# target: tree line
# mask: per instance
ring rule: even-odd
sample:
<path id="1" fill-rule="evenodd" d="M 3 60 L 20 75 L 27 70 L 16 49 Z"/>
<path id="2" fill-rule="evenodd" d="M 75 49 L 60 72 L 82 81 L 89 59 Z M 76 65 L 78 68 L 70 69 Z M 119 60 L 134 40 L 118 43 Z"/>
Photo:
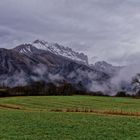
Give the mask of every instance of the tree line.
<path id="1" fill-rule="evenodd" d="M 43 81 L 37 81 L 25 86 L 8 87 L 4 85 L 0 86 L 0 97 L 17 96 L 63 96 L 80 95 L 84 95 L 101 96 L 109 96 L 100 91 L 93 92 L 89 91 L 87 91 L 84 87 L 80 81 L 78 84 L 74 85 L 65 81 L 62 83 L 57 84 L 51 83 L 47 83 Z M 140 90 L 135 94 L 133 94 L 131 95 L 124 91 L 118 91 L 116 94 L 117 97 L 140 97 Z"/>
<path id="2" fill-rule="evenodd" d="M 76 95 L 74 94 L 79 95 L 87 94 L 86 93 L 86 91 L 80 90 L 77 89 L 76 86 L 73 85 L 69 83 L 65 82 L 62 83 L 58 85 L 53 83 L 47 83 L 43 81 L 36 81 L 38 82 L 33 82 L 32 84 L 24 86 L 18 86 L 10 88 L 11 87 L 5 87 L 1 86 L 0 91 L 0 97 L 13 96 L 35 96 L 40 95 L 45 96 L 50 95 L 55 96 L 60 95 L 65 96 Z"/>

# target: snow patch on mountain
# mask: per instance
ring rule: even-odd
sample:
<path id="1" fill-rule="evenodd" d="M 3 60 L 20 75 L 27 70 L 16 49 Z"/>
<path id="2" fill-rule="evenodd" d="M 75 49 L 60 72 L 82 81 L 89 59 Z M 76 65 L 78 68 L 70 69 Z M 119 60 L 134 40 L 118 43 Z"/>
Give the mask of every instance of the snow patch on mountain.
<path id="1" fill-rule="evenodd" d="M 14 50 L 20 52 L 18 53 L 27 54 L 31 54 L 33 49 L 33 46 L 30 44 L 23 44 L 19 46 L 18 45 L 15 49 L 14 47 Z"/>
<path id="2" fill-rule="evenodd" d="M 88 63 L 88 58 L 85 54 L 76 52 L 71 49 L 72 48 L 66 47 L 65 47 L 56 43 L 49 43 L 45 41 L 44 41 L 37 40 L 33 42 L 32 45 L 38 49 L 48 51 L 54 54 L 62 56 L 76 61 L 81 62 L 82 62 L 82 63 L 87 65 Z"/>

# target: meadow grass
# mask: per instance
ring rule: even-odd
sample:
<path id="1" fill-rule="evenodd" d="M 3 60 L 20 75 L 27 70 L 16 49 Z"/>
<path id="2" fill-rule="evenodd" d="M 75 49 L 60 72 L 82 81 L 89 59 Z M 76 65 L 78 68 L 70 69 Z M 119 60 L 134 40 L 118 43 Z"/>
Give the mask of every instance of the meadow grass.
<path id="1" fill-rule="evenodd" d="M 0 105 L 8 105 L 6 104 L 12 105 L 16 105 L 24 108 L 33 109 L 44 109 L 48 110 L 59 109 L 86 109 L 105 110 L 112 110 L 130 112 L 140 112 L 140 99 L 129 98 L 111 97 L 107 97 L 89 96 L 29 96 L 31 97 L 25 96 L 27 97 L 20 97 L 2 98 L 0 100 Z"/>
<path id="2" fill-rule="evenodd" d="M 122 110 L 126 112 L 140 112 L 140 99 L 126 98 L 105 97 L 83 96 L 40 96 L 32 97 L 18 97 L 4 98 L 0 98 L 0 140 L 140 140 L 140 116 L 129 116 L 117 115 L 105 114 L 93 112 L 79 112 L 75 109 L 79 109 L 83 110 L 86 109 L 90 109 L 102 111 L 107 110 L 109 111 L 114 110 L 118 110 L 116 111 Z M 76 110 L 73 112 L 62 112 L 60 111 L 66 109 L 71 109 Z M 54 112 L 58 109 L 60 112 Z"/>

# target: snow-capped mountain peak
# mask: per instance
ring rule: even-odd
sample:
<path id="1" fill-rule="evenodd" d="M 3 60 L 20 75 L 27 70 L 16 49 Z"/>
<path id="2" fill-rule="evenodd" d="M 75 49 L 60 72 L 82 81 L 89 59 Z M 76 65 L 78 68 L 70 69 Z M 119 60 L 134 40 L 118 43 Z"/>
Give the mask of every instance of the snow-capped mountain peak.
<path id="1" fill-rule="evenodd" d="M 88 65 L 88 58 L 85 54 L 76 52 L 71 49 L 72 48 L 66 47 L 65 47 L 56 43 L 51 43 L 41 40 L 35 40 L 33 43 L 29 44 L 23 44 L 13 49 L 17 51 L 20 53 L 27 55 L 29 55 L 33 53 L 38 51 L 39 50 L 47 51 L 56 55 L 57 55 L 73 60 L 79 62 L 83 64 Z"/>
<path id="2" fill-rule="evenodd" d="M 56 43 L 49 43 L 45 41 L 40 40 L 36 40 L 31 44 L 36 48 L 42 50 L 48 51 L 54 54 L 62 56 L 76 61 L 82 62 L 84 64 L 88 64 L 88 57 L 82 53 L 79 53 L 74 51 L 70 48 L 69 47 L 65 47 Z"/>

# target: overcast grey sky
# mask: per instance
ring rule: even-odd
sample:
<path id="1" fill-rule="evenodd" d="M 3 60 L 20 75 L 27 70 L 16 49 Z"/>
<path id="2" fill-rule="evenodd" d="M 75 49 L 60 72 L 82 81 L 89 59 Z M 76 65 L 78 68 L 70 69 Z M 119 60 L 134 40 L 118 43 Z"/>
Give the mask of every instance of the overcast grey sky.
<path id="1" fill-rule="evenodd" d="M 64 45 L 69 46 L 75 50 L 85 52 L 89 57 L 91 63 L 100 60 L 105 60 L 114 64 L 123 64 L 134 63 L 136 59 L 140 59 L 140 0 L 0 0 L 0 47 L 5 47 L 10 48 L 21 43 L 26 42 L 30 42 L 38 38 L 41 39 L 52 42 L 57 42 Z"/>

